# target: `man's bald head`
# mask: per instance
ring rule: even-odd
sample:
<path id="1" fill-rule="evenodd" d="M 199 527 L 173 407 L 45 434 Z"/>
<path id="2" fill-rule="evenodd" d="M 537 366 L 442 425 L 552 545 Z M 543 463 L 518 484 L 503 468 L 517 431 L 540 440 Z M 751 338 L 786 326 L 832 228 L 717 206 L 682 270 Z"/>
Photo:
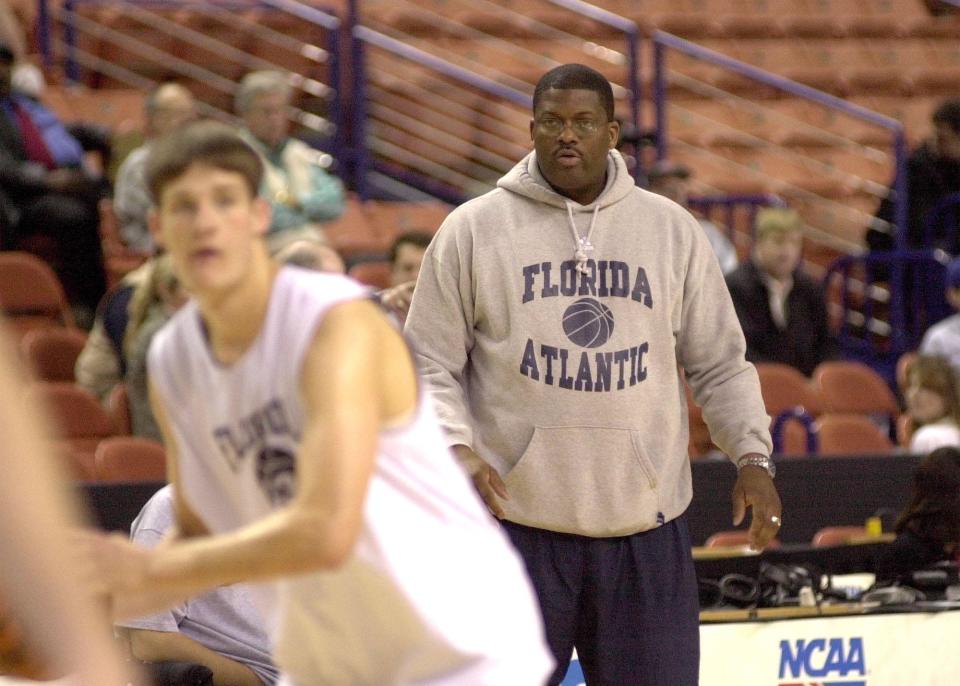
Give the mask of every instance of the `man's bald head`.
<path id="1" fill-rule="evenodd" d="M 148 95 L 145 104 L 148 134 L 152 137 L 160 137 L 188 123 L 196 118 L 196 104 L 192 93 L 182 85 L 175 83 L 166 83 L 161 85 Z"/>

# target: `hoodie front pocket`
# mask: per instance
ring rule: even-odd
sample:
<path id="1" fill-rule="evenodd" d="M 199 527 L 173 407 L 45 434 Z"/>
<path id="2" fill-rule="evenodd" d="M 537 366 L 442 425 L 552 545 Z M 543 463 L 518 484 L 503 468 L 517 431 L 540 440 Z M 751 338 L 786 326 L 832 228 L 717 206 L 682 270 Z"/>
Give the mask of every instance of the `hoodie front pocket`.
<path id="1" fill-rule="evenodd" d="M 556 531 L 595 536 L 617 536 L 654 528 L 657 524 L 658 502 L 656 474 L 638 433 L 632 430 L 601 427 L 536 427 L 532 439 L 518 462 L 504 479 L 510 498 L 504 503 L 507 519 L 525 525 Z"/>

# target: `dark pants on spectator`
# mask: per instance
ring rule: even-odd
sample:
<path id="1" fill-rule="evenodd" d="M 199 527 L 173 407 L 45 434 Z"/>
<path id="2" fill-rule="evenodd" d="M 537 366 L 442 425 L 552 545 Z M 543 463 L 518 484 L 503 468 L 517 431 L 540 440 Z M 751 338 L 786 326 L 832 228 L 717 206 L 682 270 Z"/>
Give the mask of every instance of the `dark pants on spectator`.
<path id="1" fill-rule="evenodd" d="M 525 561 L 543 611 L 548 642 L 558 665 L 548 684 L 554 686 L 562 682 L 575 646 L 588 686 L 697 686 L 699 673 L 699 607 L 697 582 L 691 554 L 691 542 L 684 516 L 655 529 L 625 537 L 595 538 L 552 532 L 503 521 L 503 526 Z"/>
<path id="2" fill-rule="evenodd" d="M 15 233 L 14 247 L 33 251 L 32 247 L 39 236 L 43 240 L 50 239 L 51 248 L 37 250 L 53 267 L 61 282 L 71 306 L 86 308 L 92 315 L 106 290 L 106 276 L 99 230 L 99 217 L 95 201 L 54 193 L 47 193 L 30 199 L 22 203 Z"/>

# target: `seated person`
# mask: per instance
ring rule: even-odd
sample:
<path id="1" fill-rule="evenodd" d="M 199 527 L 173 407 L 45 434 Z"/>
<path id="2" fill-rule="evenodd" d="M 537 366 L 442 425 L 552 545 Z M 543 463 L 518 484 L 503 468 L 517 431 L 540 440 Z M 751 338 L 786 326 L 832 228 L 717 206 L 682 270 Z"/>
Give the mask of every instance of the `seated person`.
<path id="1" fill-rule="evenodd" d="M 688 209 L 690 171 L 686 166 L 662 160 L 653 165 L 647 174 L 650 191 L 666 197 Z M 713 222 L 695 214 L 711 245 L 724 274 L 730 274 L 738 265 L 738 258 L 734 245 L 720 228 Z"/>
<path id="2" fill-rule="evenodd" d="M 12 89 L 13 51 L 0 43 L 0 191 L 0 249 L 32 249 L 50 261 L 60 280 L 80 323 L 88 326 L 99 301 L 106 289 L 106 276 L 99 232 L 98 204 L 102 188 L 101 182 L 87 174 L 82 168 L 83 150 L 80 142 L 70 135 L 54 113 L 32 98 Z"/>
<path id="3" fill-rule="evenodd" d="M 289 136 L 291 91 L 288 79 L 282 72 L 256 71 L 245 75 L 235 95 L 235 112 L 243 121 L 243 137 L 260 155 L 265 167 L 261 193 L 271 203 L 272 219 L 267 238 L 271 253 L 276 253 L 285 243 L 301 238 L 311 238 L 323 242 L 322 223 L 336 218 L 343 212 L 345 204 L 344 190 L 341 181 L 326 171 L 322 163 L 328 156 L 303 142 Z"/>
<path id="4" fill-rule="evenodd" d="M 129 153 L 117 172 L 113 208 L 117 216 L 121 237 L 128 247 L 148 253 L 154 252 L 154 243 L 147 225 L 147 213 L 152 204 L 145 180 L 146 161 L 153 140 L 175 130 L 196 118 L 196 107 L 193 95 L 184 86 L 174 83 L 165 83 L 148 95 L 145 101 L 146 142 Z"/>
<path id="5" fill-rule="evenodd" d="M 149 277 L 134 290 L 129 306 L 129 320 L 124 336 L 123 346 L 126 372 L 125 377 L 133 435 L 162 442 L 162 435 L 151 410 L 148 388 L 147 357 L 149 347 L 154 335 L 187 300 L 187 295 L 173 271 L 169 256 L 162 255 L 157 258 Z"/>
<path id="6" fill-rule="evenodd" d="M 926 355 L 937 355 L 947 358 L 956 370 L 960 373 L 960 312 L 944 319 L 929 328 L 926 332 L 919 347 L 919 352 Z M 955 258 L 947 265 L 945 277 L 945 297 L 948 303 L 956 310 L 960 310 L 960 258 Z"/>
<path id="7" fill-rule="evenodd" d="M 747 344 L 746 358 L 752 362 L 776 362 L 790 365 L 809 376 L 820 362 L 838 357 L 837 345 L 829 330 L 826 307 L 818 284 L 800 270 L 803 234 L 802 220 L 796 211 L 776 208 L 765 208 L 757 212 L 755 223 L 755 242 L 751 257 L 727 276 L 726 280 Z"/>
<path id="8" fill-rule="evenodd" d="M 342 274 L 346 273 L 346 266 L 342 258 L 336 250 L 324 243 L 308 239 L 299 239 L 287 244 L 274 255 L 275 259 L 282 264 L 289 264 L 316 271 Z"/>
<path id="9" fill-rule="evenodd" d="M 390 270 L 390 286 L 379 294 L 380 303 L 398 318 L 398 323 L 402 326 L 408 312 L 425 252 L 432 239 L 432 235 L 422 231 L 410 231 L 402 234 L 396 238 L 389 251 Z"/>
<path id="10" fill-rule="evenodd" d="M 911 498 L 906 508 L 900 515 L 895 526 L 896 538 L 881 561 L 877 573 L 878 581 L 895 581 L 912 572 L 945 560 L 956 559 L 960 537 L 960 449 L 953 447 L 941 447 L 929 454 L 918 466 L 915 472 Z"/>
<path id="11" fill-rule="evenodd" d="M 131 654 L 142 662 L 181 661 L 204 665 L 212 671 L 216 686 L 271 686 L 278 681 L 278 672 L 271 660 L 267 635 L 262 627 L 262 621 L 251 600 L 250 592 L 242 584 L 220 588 L 186 602 L 169 611 L 126 622 L 118 627 L 122 637 L 128 642 Z M 131 526 L 131 540 L 147 547 L 153 547 L 160 543 L 174 523 L 172 488 L 168 485 L 160 490 L 149 500 Z"/>
<path id="12" fill-rule="evenodd" d="M 106 294 L 99 305 L 85 345 L 78 357 L 75 367 L 76 383 L 102 401 L 106 401 L 114 387 L 123 380 L 126 373 L 125 361 L 123 353 L 123 341 L 129 319 L 129 304 L 133 293 L 137 286 L 148 279 L 156 261 L 149 260 L 142 265 L 124 276 L 120 283 Z"/>
<path id="13" fill-rule="evenodd" d="M 960 447 L 960 402 L 956 373 L 945 358 L 921 355 L 911 365 L 907 373 L 905 395 L 907 411 L 915 424 L 909 446 L 909 451 L 914 454 L 926 454 L 939 447 L 948 446 Z"/>

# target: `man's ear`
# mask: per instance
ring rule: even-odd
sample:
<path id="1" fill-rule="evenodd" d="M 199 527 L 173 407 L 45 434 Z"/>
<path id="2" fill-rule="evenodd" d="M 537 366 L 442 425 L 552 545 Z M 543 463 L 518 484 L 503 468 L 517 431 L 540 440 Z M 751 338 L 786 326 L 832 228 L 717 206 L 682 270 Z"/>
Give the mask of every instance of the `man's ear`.
<path id="1" fill-rule="evenodd" d="M 159 247 L 163 247 L 162 235 L 161 230 L 159 212 L 155 206 L 151 206 L 147 214 L 147 225 L 155 244 Z"/>
<path id="2" fill-rule="evenodd" d="M 620 131 L 621 127 L 620 122 L 615 120 L 608 123 L 609 147 L 608 149 L 615 149 L 620 138 Z"/>

